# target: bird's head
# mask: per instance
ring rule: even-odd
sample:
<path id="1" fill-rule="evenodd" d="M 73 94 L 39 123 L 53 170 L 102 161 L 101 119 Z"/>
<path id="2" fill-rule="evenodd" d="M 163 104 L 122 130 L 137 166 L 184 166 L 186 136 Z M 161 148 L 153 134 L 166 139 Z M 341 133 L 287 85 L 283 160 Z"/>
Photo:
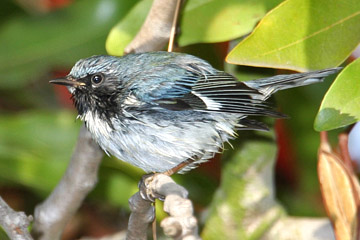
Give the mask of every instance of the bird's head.
<path id="1" fill-rule="evenodd" d="M 108 114 L 117 109 L 117 101 L 122 90 L 121 73 L 119 72 L 120 58 L 109 56 L 103 56 L 101 55 L 79 60 L 74 66 L 68 75 L 62 78 L 51 80 L 50 83 L 62 85 L 66 85 L 73 97 L 74 103 L 80 115 L 81 116 L 88 111 L 92 111 L 101 114 Z"/>

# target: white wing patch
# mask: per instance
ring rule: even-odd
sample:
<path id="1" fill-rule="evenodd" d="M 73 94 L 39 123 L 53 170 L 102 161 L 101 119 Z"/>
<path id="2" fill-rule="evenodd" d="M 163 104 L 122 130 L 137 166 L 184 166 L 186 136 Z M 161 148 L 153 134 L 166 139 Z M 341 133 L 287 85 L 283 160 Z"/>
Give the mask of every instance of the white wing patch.
<path id="1" fill-rule="evenodd" d="M 208 110 L 213 110 L 217 111 L 220 110 L 221 106 L 221 104 L 215 101 L 210 98 L 203 95 L 197 92 L 193 91 L 191 93 L 199 98 L 204 102 L 207 107 Z"/>

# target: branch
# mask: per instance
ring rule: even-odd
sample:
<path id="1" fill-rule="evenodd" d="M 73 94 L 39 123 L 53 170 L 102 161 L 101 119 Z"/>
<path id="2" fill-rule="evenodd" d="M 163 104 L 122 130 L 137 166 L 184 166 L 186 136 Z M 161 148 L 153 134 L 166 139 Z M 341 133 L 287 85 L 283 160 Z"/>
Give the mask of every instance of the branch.
<path id="1" fill-rule="evenodd" d="M 145 180 L 146 189 L 149 196 L 164 196 L 164 209 L 170 216 L 166 218 L 161 222 L 161 226 L 164 230 L 164 234 L 175 239 L 188 239 L 186 240 L 195 239 L 200 239 L 198 235 L 197 221 L 193 214 L 193 207 L 191 201 L 187 197 L 188 193 L 186 189 L 176 183 L 168 176 L 164 174 L 154 174 L 154 175 Z M 132 213 L 130 217 L 128 231 L 127 239 L 142 239 L 146 239 L 147 227 L 154 217 L 155 212 L 151 208 L 151 202 L 142 198 L 140 193 L 138 192 L 129 200 Z M 143 234 L 140 238 L 139 234 Z"/>
<path id="2" fill-rule="evenodd" d="M 164 211 L 170 214 L 170 216 L 166 218 L 161 222 L 161 226 L 164 230 L 164 232 L 167 236 L 172 237 L 176 239 L 200 239 L 198 232 L 197 221 L 193 214 L 193 207 L 191 201 L 187 198 L 188 194 L 187 190 L 173 181 L 172 178 L 164 174 L 156 174 L 153 180 L 150 185 L 150 189 L 155 192 L 161 195 L 165 196 L 164 207 Z"/>
<path id="3" fill-rule="evenodd" d="M 307 218 L 285 217 L 276 222 L 276 223 L 270 230 L 264 239 L 290 240 L 335 240 L 334 233 L 330 221 L 326 218 Z"/>
<path id="4" fill-rule="evenodd" d="M 15 211 L 7 205 L 5 201 L 0 197 L 0 225 L 4 230 L 7 234 L 10 239 L 13 240 L 31 240 L 33 239 L 30 234 L 27 228 L 32 220 L 31 216 L 28 217 L 24 212 L 17 212 Z"/>
<path id="5" fill-rule="evenodd" d="M 57 186 L 48 198 L 41 204 L 36 207 L 35 212 L 35 221 L 32 233 L 38 240 L 53 240 L 60 239 L 62 232 L 66 225 L 82 203 L 83 199 L 87 196 L 88 192 L 92 190 L 97 181 L 97 172 L 103 156 L 103 152 L 99 147 L 92 139 L 90 134 L 83 125 L 80 131 L 77 145 L 73 154 L 69 165 L 63 177 Z"/>
<path id="6" fill-rule="evenodd" d="M 176 3 L 180 0 L 154 0 L 153 4 L 145 21 L 140 30 L 130 44 L 125 48 L 124 53 L 126 54 L 130 53 L 134 53 L 163 50 L 162 49 L 168 42 L 171 35 L 171 31 L 178 7 L 180 6 Z"/>
<path id="7" fill-rule="evenodd" d="M 131 213 L 129 220 L 127 232 L 127 240 L 147 240 L 147 228 L 150 223 L 154 220 L 155 216 L 155 209 L 151 202 L 145 200 L 141 197 L 139 192 L 136 192 L 129 200 L 129 202 Z"/>
<path id="8" fill-rule="evenodd" d="M 125 240 L 126 238 L 126 231 L 120 231 L 122 232 L 118 232 L 118 233 L 107 236 L 100 237 L 100 238 L 84 237 L 80 238 L 80 240 Z"/>

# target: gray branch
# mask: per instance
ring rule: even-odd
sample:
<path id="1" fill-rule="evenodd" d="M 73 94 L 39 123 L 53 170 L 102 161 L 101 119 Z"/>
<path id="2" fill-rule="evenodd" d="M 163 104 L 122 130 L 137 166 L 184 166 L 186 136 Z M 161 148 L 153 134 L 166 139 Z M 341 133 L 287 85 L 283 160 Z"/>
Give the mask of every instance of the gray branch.
<path id="1" fill-rule="evenodd" d="M 164 210 L 170 215 L 161 222 L 161 227 L 164 229 L 164 234 L 177 240 L 183 239 L 192 240 L 200 239 L 198 233 L 197 221 L 193 214 L 193 207 L 191 201 L 187 197 L 188 193 L 186 189 L 176 183 L 168 176 L 164 174 L 156 174 L 152 177 L 147 179 L 145 184 L 148 191 L 148 195 L 153 196 L 164 196 Z M 151 223 L 155 216 L 155 212 L 150 202 L 142 198 L 138 191 L 129 201 L 131 210 L 132 211 L 129 222 L 127 237 L 128 240 L 137 239 L 146 239 L 147 230 L 149 223 Z"/>
<path id="2" fill-rule="evenodd" d="M 163 48 L 168 42 L 171 35 L 171 31 L 175 14 L 177 7 L 177 0 L 154 0 L 150 10 L 145 21 L 140 30 L 130 44 L 124 50 L 125 54 L 130 53 L 135 53 L 153 51 L 158 51 L 163 49 Z"/>
<path id="3" fill-rule="evenodd" d="M 132 212 L 130 216 L 128 226 L 127 235 L 126 240 L 147 240 L 147 229 L 149 224 L 154 220 L 155 216 L 155 209 L 151 202 L 142 199 L 139 192 L 137 192 L 129 199 L 129 203 L 131 212 Z"/>
<path id="4" fill-rule="evenodd" d="M 284 217 L 277 221 L 267 234 L 263 238 L 263 240 L 271 240 L 275 239 L 280 240 L 335 240 L 335 238 L 331 223 L 327 218 L 321 218 L 299 217 Z"/>
<path id="5" fill-rule="evenodd" d="M 104 153 L 92 139 L 90 134 L 83 124 L 80 131 L 77 145 L 73 154 L 69 165 L 63 177 L 57 186 L 48 198 L 42 203 L 35 208 L 35 221 L 32 233 L 38 240 L 53 240 L 60 239 L 62 233 L 66 225 L 77 210 L 86 196 L 94 187 L 97 181 L 97 175 L 99 166 Z"/>
<path id="6" fill-rule="evenodd" d="M 8 237 L 12 240 L 31 240 L 33 239 L 30 234 L 27 228 L 32 220 L 31 216 L 28 217 L 24 212 L 17 212 L 10 208 L 4 200 L 0 197 L 0 225 L 4 230 L 7 233 Z"/>

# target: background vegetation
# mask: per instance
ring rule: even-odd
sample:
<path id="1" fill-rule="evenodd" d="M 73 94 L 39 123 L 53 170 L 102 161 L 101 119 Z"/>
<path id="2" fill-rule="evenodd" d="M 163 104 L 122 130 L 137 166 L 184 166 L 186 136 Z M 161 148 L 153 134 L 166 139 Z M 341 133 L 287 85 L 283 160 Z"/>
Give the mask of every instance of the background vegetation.
<path id="1" fill-rule="evenodd" d="M 49 85 L 48 80 L 66 74 L 78 59 L 97 54 L 122 55 L 124 49 L 138 31 L 151 5 L 151 0 L 66 0 L 28 1 L 34 4 L 24 6 L 24 1 L 6 1 L 0 3 L 0 126 L 0 195 L 14 208 L 32 214 L 35 205 L 42 201 L 52 190 L 64 172 L 75 144 L 80 125 L 65 88 Z M 177 50 L 203 57 L 216 67 L 234 73 L 241 81 L 288 72 L 282 69 L 303 71 L 337 66 L 345 62 L 359 43 L 360 37 L 360 1 L 350 0 L 344 2 L 333 0 L 226 0 L 188 0 L 182 11 Z M 332 82 L 330 78 L 325 83 L 279 93 L 274 100 L 281 111 L 289 115 L 292 119 L 277 121 L 275 126 L 279 149 L 277 169 L 277 195 L 289 214 L 300 216 L 324 216 L 316 172 L 316 156 L 319 143 L 318 133 L 313 130 L 315 121 L 315 130 L 328 130 L 349 125 L 360 118 L 359 91 L 360 59 L 345 68 L 327 93 L 318 112 L 321 101 Z M 137 191 L 137 183 L 143 173 L 139 170 L 113 158 L 106 157 L 100 170 L 99 182 L 63 237 L 69 239 L 82 235 L 97 236 L 117 230 L 125 225 L 128 212 L 128 198 Z M 200 217 L 213 198 L 215 190 L 221 183 L 221 165 L 226 163 L 228 159 L 217 156 L 214 160 L 185 175 L 175 176 L 176 181 L 187 188 Z M 226 56 L 229 62 L 248 66 L 237 67 L 223 62 Z M 229 47 L 233 46 L 240 41 L 227 57 Z M 234 143 L 234 153 L 242 145 Z"/>

